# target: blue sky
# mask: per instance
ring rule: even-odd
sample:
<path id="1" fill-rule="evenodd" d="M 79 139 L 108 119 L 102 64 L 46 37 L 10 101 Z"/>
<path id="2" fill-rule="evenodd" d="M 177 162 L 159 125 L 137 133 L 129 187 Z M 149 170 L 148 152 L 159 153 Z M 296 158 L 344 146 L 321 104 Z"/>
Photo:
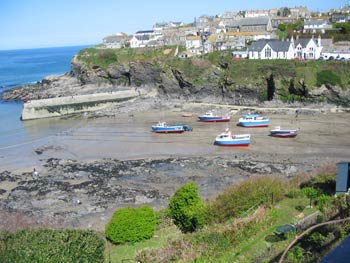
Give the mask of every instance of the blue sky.
<path id="1" fill-rule="evenodd" d="M 31 48 L 95 44 L 101 43 L 104 36 L 120 32 L 131 34 L 139 30 L 145 30 L 152 29 L 152 25 L 156 22 L 173 21 L 192 22 L 194 18 L 204 14 L 211 15 L 221 14 L 226 11 L 235 11 L 253 9 L 266 9 L 286 6 L 290 7 L 299 6 L 306 6 L 313 11 L 325 11 L 331 8 L 337 8 L 350 2 L 342 0 L 314 0 L 302 1 L 296 0 L 292 1 L 286 0 L 255 0 L 247 1 L 219 0 L 177 0 L 173 1 L 159 0 L 33 0 L 0 0 L 0 50 L 8 49 Z"/>

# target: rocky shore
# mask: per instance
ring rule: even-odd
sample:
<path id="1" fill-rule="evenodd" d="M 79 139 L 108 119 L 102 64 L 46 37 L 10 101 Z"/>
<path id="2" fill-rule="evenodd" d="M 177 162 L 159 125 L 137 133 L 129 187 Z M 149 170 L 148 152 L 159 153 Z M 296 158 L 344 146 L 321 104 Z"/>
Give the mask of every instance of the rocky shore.
<path id="1" fill-rule="evenodd" d="M 286 177 L 295 175 L 301 169 L 306 169 L 298 164 L 266 162 L 255 161 L 247 155 L 242 159 L 236 156 L 229 159 L 215 157 L 211 158 L 197 157 L 186 158 L 144 159 L 123 161 L 112 159 L 105 159 L 88 163 L 74 160 L 54 159 L 47 159 L 44 165 L 45 169 L 36 176 L 31 173 L 16 174 L 9 171 L 0 172 L 0 203 L 1 211 L 20 214 L 24 217 L 35 221 L 35 225 L 48 225 L 54 227 L 92 228 L 98 230 L 103 230 L 104 225 L 117 207 L 141 205 L 148 204 L 158 209 L 166 207 L 169 197 L 182 185 L 191 180 L 198 184 L 203 198 L 208 200 L 227 187 L 252 176 L 267 175 L 282 176 Z M 6 228 L 6 223 L 0 225 Z"/>

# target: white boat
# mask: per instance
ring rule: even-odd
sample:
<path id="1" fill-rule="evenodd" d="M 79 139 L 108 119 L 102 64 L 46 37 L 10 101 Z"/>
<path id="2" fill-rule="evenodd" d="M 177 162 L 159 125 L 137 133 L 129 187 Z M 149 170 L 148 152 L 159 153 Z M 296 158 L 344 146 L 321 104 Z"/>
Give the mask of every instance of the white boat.
<path id="1" fill-rule="evenodd" d="M 250 145 L 250 141 L 251 135 L 249 134 L 232 134 L 232 132 L 227 129 L 222 133 L 218 135 L 215 139 L 215 140 L 214 144 L 220 146 L 248 146 Z"/>
<path id="2" fill-rule="evenodd" d="M 269 126 L 270 122 L 268 118 L 266 117 L 259 116 L 259 114 L 249 114 L 251 113 L 243 115 L 243 117 L 239 119 L 239 124 L 237 125 L 244 127 L 265 127 Z"/>

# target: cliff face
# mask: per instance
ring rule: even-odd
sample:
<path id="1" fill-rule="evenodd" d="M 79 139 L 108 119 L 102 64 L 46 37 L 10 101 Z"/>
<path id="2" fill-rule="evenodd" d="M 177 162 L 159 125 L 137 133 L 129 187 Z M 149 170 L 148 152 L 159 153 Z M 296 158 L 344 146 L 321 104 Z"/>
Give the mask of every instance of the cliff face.
<path id="1" fill-rule="evenodd" d="M 116 91 L 124 89 L 133 89 L 140 87 L 156 89 L 160 97 L 177 98 L 208 102 L 225 102 L 235 104 L 255 104 L 262 100 L 280 98 L 289 100 L 300 99 L 306 101 L 328 101 L 333 103 L 350 104 L 349 93 L 347 87 L 340 88 L 337 83 L 326 83 L 319 88 L 315 87 L 319 72 L 315 68 L 325 67 L 324 63 L 315 65 L 309 63 L 319 63 L 321 62 L 310 62 L 306 65 L 291 61 L 233 61 L 229 55 L 225 56 L 221 55 L 213 58 L 182 59 L 169 55 L 161 57 L 155 55 L 148 57 L 132 54 L 124 57 L 116 51 L 94 51 L 94 53 L 85 52 L 72 58 L 71 71 L 61 76 L 50 76 L 35 84 L 28 86 L 16 88 L 4 94 L 3 99 L 36 99 Z M 342 72 L 348 70 L 347 65 L 340 65 Z M 339 79 L 345 83 L 350 80 Z"/>

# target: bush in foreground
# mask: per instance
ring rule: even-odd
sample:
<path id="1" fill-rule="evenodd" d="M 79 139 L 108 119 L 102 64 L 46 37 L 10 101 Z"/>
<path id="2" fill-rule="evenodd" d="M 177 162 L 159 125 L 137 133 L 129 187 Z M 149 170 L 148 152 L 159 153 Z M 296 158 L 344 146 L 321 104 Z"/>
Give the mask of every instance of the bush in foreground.
<path id="1" fill-rule="evenodd" d="M 157 221 L 156 216 L 152 208 L 148 206 L 141 206 L 143 207 L 133 208 L 127 207 L 125 208 L 117 209 L 114 213 L 110 221 L 105 228 L 105 234 L 108 239 L 112 242 L 116 244 L 127 243 L 127 242 L 134 243 L 143 240 L 151 238 L 153 236 Z"/>
<path id="2" fill-rule="evenodd" d="M 90 263 L 100 263 L 104 262 L 104 240 L 93 231 L 71 230 L 22 230 L 12 234 L 8 233 L 2 233 L 0 243 L 0 262 L 5 263 L 15 262 L 28 263 L 54 263 L 58 262 L 63 263 L 79 262 Z"/>
<path id="3" fill-rule="evenodd" d="M 264 204 L 269 204 L 281 200 L 284 196 L 284 191 L 285 191 L 282 180 L 274 177 L 264 176 L 265 177 L 253 178 L 243 182 L 228 189 L 217 197 L 210 205 L 207 212 L 208 220 L 210 222 L 221 223 L 235 217 L 244 216 L 247 212 L 255 210 L 257 206 Z"/>
<path id="4" fill-rule="evenodd" d="M 179 189 L 176 192 L 171 198 L 169 202 L 169 213 L 173 220 L 175 225 L 183 232 L 192 232 L 203 226 L 204 222 L 204 218 L 205 206 L 198 193 L 198 189 L 195 183 L 187 183 Z"/>

